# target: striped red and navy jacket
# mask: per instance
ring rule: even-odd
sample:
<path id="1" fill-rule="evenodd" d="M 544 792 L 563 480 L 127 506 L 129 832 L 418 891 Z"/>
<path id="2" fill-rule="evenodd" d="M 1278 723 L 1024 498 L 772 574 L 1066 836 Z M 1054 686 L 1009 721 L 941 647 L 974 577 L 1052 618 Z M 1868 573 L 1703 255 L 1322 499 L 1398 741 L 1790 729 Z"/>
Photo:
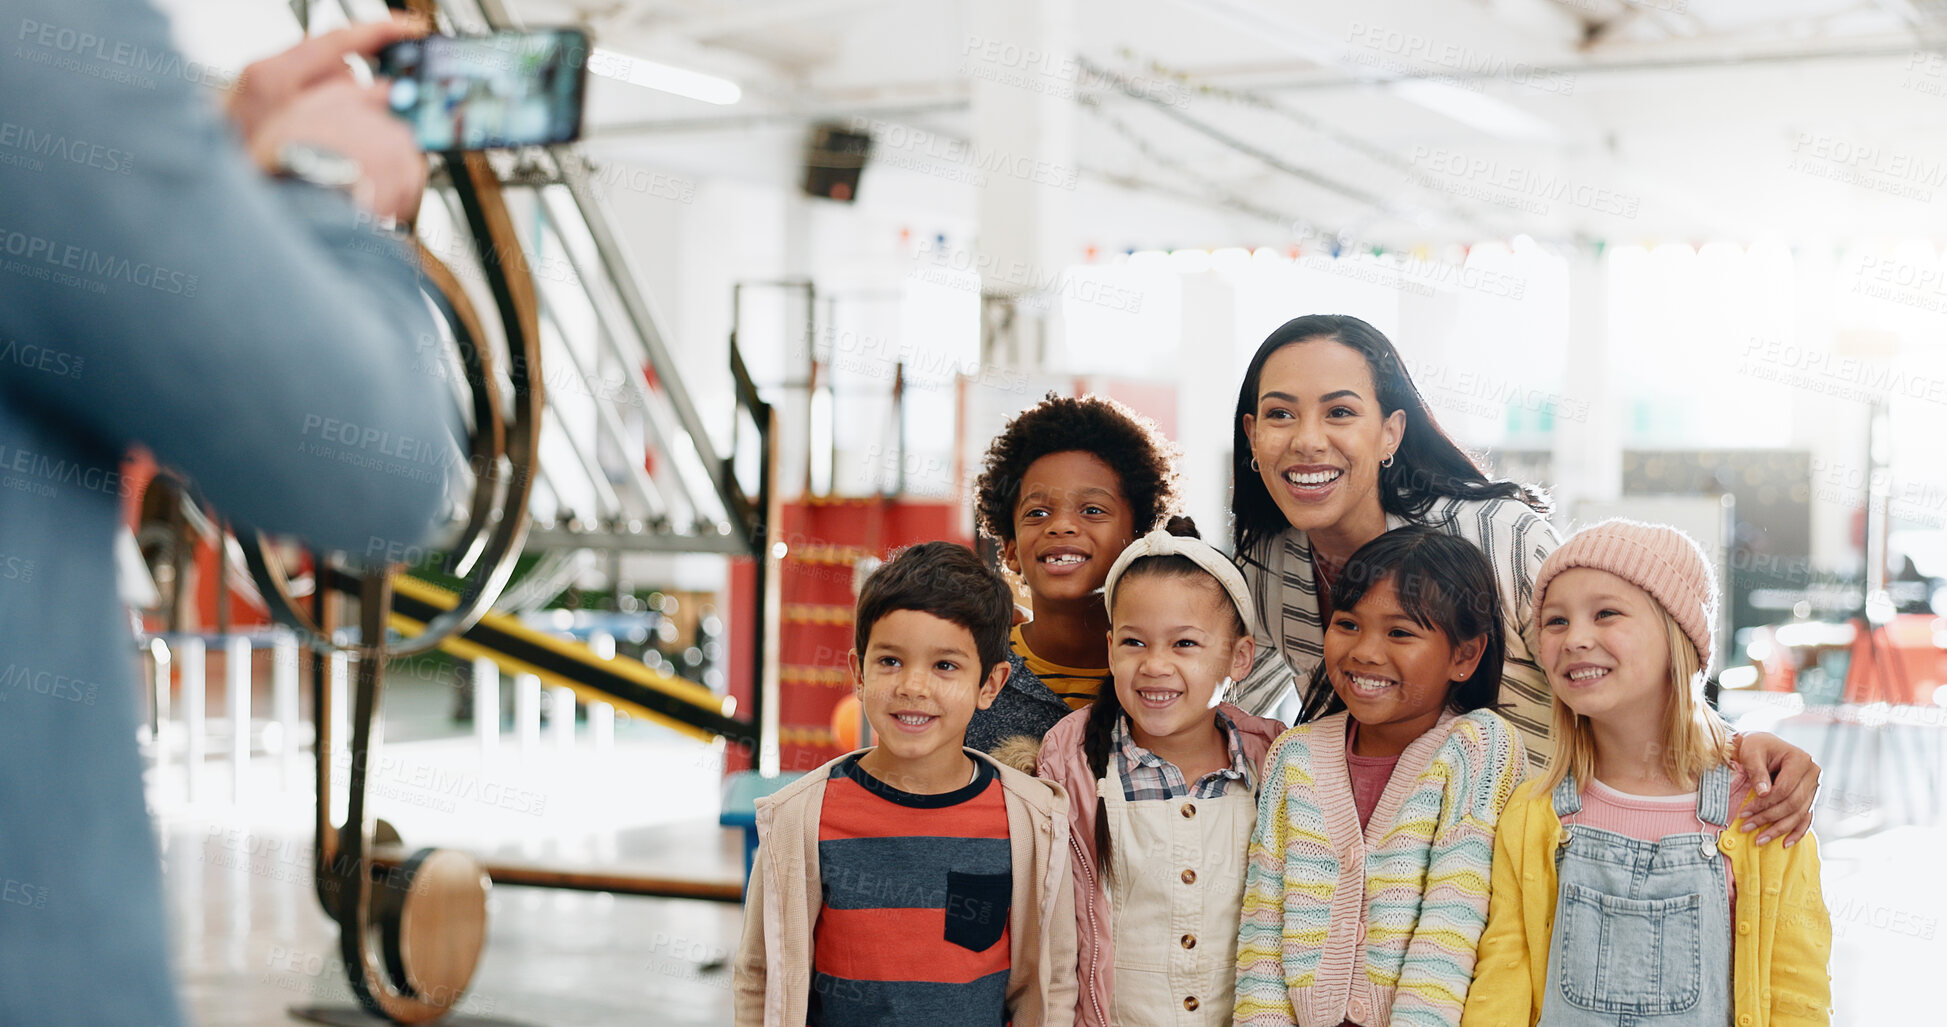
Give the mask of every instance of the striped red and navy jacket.
<path id="1" fill-rule="evenodd" d="M 831 767 L 819 822 L 818 848 L 823 906 L 813 930 L 813 973 L 808 1022 L 811 1026 L 936 1023 L 1004 1024 L 1010 965 L 1009 916 L 1013 879 L 1008 820 L 1001 787 L 991 764 L 976 759 L 974 780 L 957 791 L 933 795 L 909 794 L 871 777 L 853 756 Z"/>

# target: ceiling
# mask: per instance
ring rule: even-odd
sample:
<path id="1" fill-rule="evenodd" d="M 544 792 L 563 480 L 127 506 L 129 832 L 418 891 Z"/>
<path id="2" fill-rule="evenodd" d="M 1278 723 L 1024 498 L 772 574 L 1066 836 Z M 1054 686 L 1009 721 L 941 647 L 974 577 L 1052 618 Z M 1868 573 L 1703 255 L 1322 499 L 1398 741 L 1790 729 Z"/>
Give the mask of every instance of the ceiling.
<path id="1" fill-rule="evenodd" d="M 1804 242 L 1947 236 L 1947 50 L 1947 0 L 1396 0 L 1330 4 L 1235 0 L 1064 0 L 1081 82 L 1051 61 L 1007 68 L 1073 93 L 1079 189 L 1115 196 L 1144 191 L 1208 209 L 1223 243 L 1285 245 L 1294 232 L 1342 232 L 1389 247 L 1529 236 L 1542 240 Z M 588 138 L 594 152 L 712 175 L 790 182 L 812 121 L 860 117 L 968 140 L 979 53 L 972 0 L 503 0 L 524 23 L 582 23 L 609 49 L 727 76 L 743 85 L 743 101 L 722 108 L 599 79 L 591 96 Z"/>

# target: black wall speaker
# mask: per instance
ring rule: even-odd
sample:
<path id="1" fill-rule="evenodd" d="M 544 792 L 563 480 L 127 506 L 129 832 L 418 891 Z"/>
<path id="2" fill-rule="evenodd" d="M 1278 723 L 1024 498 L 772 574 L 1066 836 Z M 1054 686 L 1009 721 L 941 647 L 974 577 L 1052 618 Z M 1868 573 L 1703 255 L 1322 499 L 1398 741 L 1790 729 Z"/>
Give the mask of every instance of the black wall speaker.
<path id="1" fill-rule="evenodd" d="M 814 127 L 808 144 L 803 189 L 808 195 L 850 203 L 856 199 L 860 178 L 871 149 L 871 136 L 865 132 L 852 130 L 836 124 L 822 124 Z"/>

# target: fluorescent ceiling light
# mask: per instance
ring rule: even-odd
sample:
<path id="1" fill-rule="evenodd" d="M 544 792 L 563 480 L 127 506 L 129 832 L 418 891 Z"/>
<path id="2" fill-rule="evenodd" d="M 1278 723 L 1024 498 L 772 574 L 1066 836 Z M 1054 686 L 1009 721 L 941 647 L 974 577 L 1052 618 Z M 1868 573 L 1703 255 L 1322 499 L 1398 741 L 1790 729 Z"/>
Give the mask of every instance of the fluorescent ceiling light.
<path id="1" fill-rule="evenodd" d="M 1402 79 L 1389 83 L 1389 87 L 1401 98 L 1475 128 L 1503 138 L 1533 140 L 1549 140 L 1557 137 L 1557 131 L 1551 123 L 1500 99 L 1458 88 L 1449 84 L 1425 79 Z"/>
<path id="2" fill-rule="evenodd" d="M 650 60 L 596 48 L 589 62 L 589 72 L 636 86 L 670 93 L 718 105 L 736 104 L 741 98 L 741 88 L 735 81 Z"/>

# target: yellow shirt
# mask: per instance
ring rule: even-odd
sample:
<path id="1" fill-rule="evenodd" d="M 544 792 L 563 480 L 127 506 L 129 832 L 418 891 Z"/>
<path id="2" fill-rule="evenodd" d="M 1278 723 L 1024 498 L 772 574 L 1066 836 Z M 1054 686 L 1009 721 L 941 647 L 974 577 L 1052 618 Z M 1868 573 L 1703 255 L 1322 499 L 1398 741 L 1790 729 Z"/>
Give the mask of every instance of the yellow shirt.
<path id="1" fill-rule="evenodd" d="M 1041 658 L 1030 649 L 1024 640 L 1021 626 L 1017 625 L 1012 629 L 1011 648 L 1025 663 L 1028 670 L 1032 672 L 1072 710 L 1080 710 L 1092 704 L 1105 684 L 1113 687 L 1109 668 L 1074 668 L 1063 666 Z"/>
<path id="2" fill-rule="evenodd" d="M 1719 834 L 1718 848 L 1730 858 L 1736 889 L 1732 959 L 1733 1027 L 1778 1027 L 1829 1024 L 1831 925 L 1821 891 L 1817 842 L 1811 832 L 1789 850 L 1777 838 L 1760 848 L 1734 823 Z M 1545 992 L 1558 883 L 1554 855 L 1563 830 L 1540 780 L 1524 783 L 1502 814 L 1496 834 L 1489 913 L 1463 1015 L 1461 1027 L 1515 1027 L 1538 1022 Z"/>

